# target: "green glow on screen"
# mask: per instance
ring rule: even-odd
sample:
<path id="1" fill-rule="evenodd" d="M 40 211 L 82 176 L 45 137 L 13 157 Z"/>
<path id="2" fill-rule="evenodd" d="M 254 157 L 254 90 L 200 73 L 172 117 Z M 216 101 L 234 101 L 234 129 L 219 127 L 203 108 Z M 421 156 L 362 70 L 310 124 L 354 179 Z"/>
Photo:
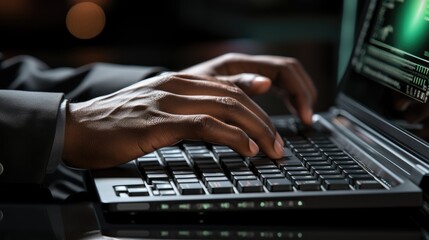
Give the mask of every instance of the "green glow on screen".
<path id="1" fill-rule="evenodd" d="M 404 2 L 404 8 L 402 13 L 402 17 L 399 18 L 400 24 L 399 22 L 400 29 L 397 29 L 403 34 L 399 34 L 399 36 L 403 36 L 399 39 L 399 45 L 406 49 L 412 49 L 413 46 L 420 45 L 422 40 L 425 39 L 421 36 L 428 30 L 424 28 L 426 28 L 429 20 L 429 0 L 409 0 Z"/>

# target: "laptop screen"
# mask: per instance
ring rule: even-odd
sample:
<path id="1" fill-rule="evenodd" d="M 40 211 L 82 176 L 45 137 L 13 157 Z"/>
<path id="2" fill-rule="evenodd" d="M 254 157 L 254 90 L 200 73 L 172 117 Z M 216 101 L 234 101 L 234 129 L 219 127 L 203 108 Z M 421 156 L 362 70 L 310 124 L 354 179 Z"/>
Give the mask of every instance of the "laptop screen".
<path id="1" fill-rule="evenodd" d="M 429 0 L 381 0 L 370 2 L 367 13 L 362 25 L 361 32 L 348 69 L 341 84 L 341 92 L 385 119 L 396 127 L 407 132 L 425 145 L 429 143 L 429 103 L 428 99 L 429 88 Z"/>

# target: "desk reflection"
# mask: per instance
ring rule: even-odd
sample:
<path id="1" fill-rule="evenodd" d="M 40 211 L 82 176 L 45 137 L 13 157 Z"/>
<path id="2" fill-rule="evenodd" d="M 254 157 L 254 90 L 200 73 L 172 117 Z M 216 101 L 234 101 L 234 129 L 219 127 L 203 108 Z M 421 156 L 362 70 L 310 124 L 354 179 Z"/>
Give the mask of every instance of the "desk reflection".
<path id="1" fill-rule="evenodd" d="M 132 220 L 123 223 L 119 218 L 112 222 L 108 222 L 104 215 L 97 209 L 96 205 L 89 202 L 84 203 L 62 204 L 0 204 L 0 239 L 82 239 L 86 240 L 99 239 L 289 239 L 293 240 L 310 239 L 325 239 L 334 240 L 338 239 L 381 240 L 385 239 L 394 240 L 417 240 L 426 239 L 426 231 L 410 219 L 402 219 L 398 221 L 389 221 L 374 225 L 372 220 L 365 224 L 366 219 L 352 221 L 346 218 L 336 218 L 336 216 L 319 216 L 319 220 L 315 222 L 314 216 L 305 216 L 300 218 L 300 224 L 291 224 L 289 220 L 283 223 L 282 219 L 293 217 L 285 213 L 280 213 L 275 217 L 279 219 L 276 224 L 272 224 L 275 220 L 268 221 L 258 220 L 234 224 L 218 219 L 217 223 L 210 221 L 199 223 L 183 223 L 182 218 L 176 218 L 173 213 L 163 224 L 159 217 L 151 223 L 151 215 L 143 222 Z M 306 217 L 311 218 L 306 225 L 302 220 Z M 259 217 L 259 213 L 255 213 L 255 218 Z M 174 224 L 174 219 L 181 223 Z"/>
<path id="2" fill-rule="evenodd" d="M 371 209 L 367 212 L 357 213 L 362 210 L 343 211 L 335 213 L 331 211 L 283 212 L 259 212 L 247 213 L 243 212 L 230 214 L 222 213 L 215 213 L 209 216 L 185 214 L 173 213 L 162 215 L 155 213 L 150 214 L 146 213 L 141 215 L 137 213 L 133 216 L 110 215 L 96 206 L 96 211 L 99 218 L 101 229 L 104 235 L 124 239 L 281 239 L 300 240 L 304 239 L 317 240 L 323 239 L 334 240 L 340 239 L 363 240 L 419 240 L 426 239 L 426 232 L 422 224 L 418 224 L 414 215 L 423 212 L 416 210 L 412 214 L 408 211 L 396 211 L 388 210 L 379 212 Z"/>
<path id="3" fill-rule="evenodd" d="M 344 229 L 338 228 L 304 227 L 291 227 L 287 226 L 267 227 L 241 226 L 198 226 L 176 225 L 142 225 L 137 229 L 125 229 L 113 231 L 108 231 L 107 234 L 114 237 L 120 237 L 126 239 L 281 239 L 300 240 L 304 239 L 319 240 L 323 239 L 336 240 L 350 239 L 351 240 L 382 240 L 386 239 L 393 240 L 419 240 L 424 239 L 422 233 L 417 229 L 399 229 L 395 228 L 389 229 L 368 229 L 354 228 Z"/>

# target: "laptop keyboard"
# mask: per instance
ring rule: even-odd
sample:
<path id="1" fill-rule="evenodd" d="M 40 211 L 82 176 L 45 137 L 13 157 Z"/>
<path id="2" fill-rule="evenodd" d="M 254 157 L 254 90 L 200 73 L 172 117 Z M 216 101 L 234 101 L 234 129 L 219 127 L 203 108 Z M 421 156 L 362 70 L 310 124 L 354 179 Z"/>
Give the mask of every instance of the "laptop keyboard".
<path id="1" fill-rule="evenodd" d="M 272 192 L 313 191 L 334 191 L 338 190 L 357 191 L 364 189 L 385 189 L 385 186 L 359 164 L 349 155 L 338 147 L 330 138 L 321 132 L 306 132 L 301 134 L 288 134 L 284 135 L 285 147 L 285 155 L 280 159 L 271 159 L 262 153 L 254 157 L 243 157 L 227 146 L 214 145 L 202 142 L 184 142 L 175 146 L 165 147 L 135 160 L 145 184 L 135 185 L 119 185 L 114 187 L 116 194 L 121 197 L 196 195 L 211 194 L 240 194 Z"/>

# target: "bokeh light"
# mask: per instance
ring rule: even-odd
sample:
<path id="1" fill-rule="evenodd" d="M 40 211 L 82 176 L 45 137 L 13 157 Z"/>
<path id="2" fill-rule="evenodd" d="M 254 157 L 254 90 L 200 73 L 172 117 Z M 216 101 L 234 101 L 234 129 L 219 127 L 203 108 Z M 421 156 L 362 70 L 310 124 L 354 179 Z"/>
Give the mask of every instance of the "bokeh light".
<path id="1" fill-rule="evenodd" d="M 105 14 L 103 9 L 98 5 L 92 2 L 80 2 L 70 8 L 67 14 L 66 19 L 66 25 L 68 30 L 71 34 L 77 38 L 82 39 L 90 39 L 95 37 L 100 34 L 103 30 L 105 26 Z"/>

